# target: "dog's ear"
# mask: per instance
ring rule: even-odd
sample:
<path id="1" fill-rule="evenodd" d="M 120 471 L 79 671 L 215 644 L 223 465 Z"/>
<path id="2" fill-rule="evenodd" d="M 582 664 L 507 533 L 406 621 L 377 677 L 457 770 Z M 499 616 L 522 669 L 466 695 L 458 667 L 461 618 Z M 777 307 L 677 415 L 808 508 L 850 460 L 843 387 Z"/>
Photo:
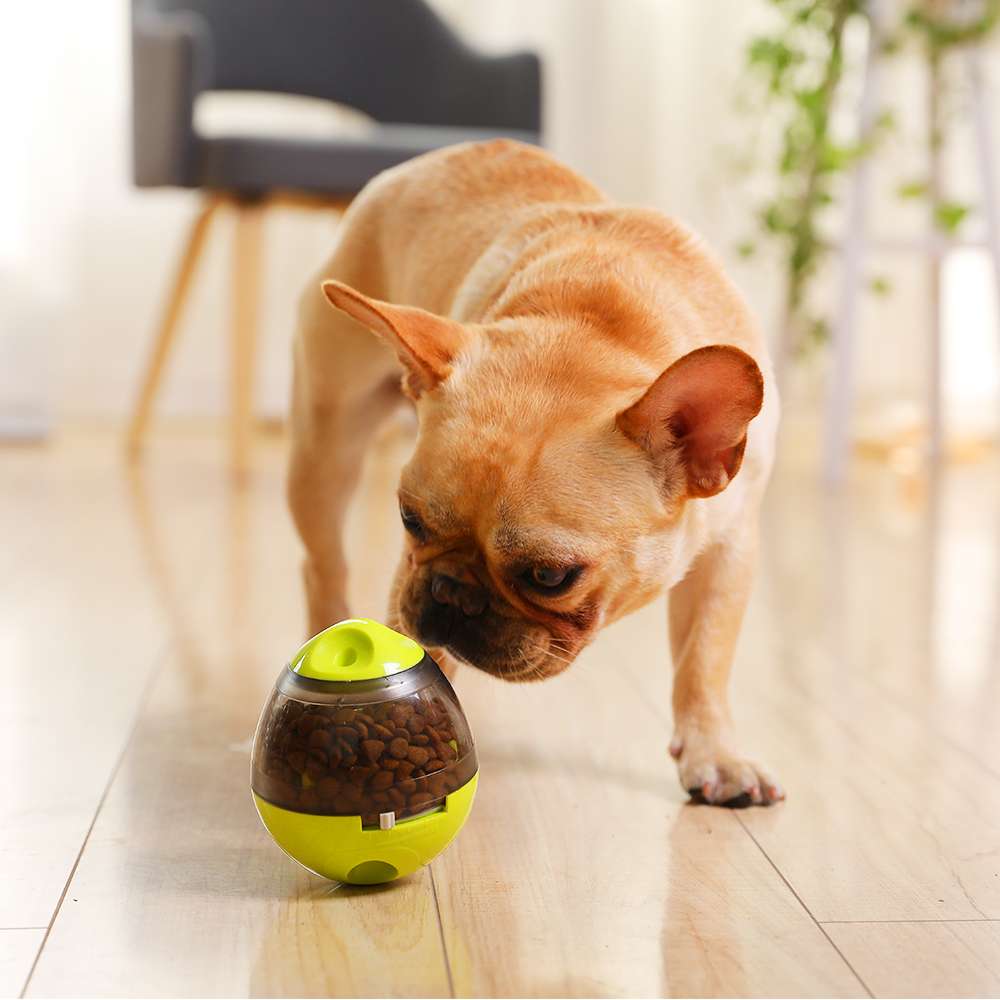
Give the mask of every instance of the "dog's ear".
<path id="1" fill-rule="evenodd" d="M 721 492 L 735 476 L 742 463 L 748 424 L 760 411 L 763 399 L 763 379 L 757 364 L 748 354 L 733 346 L 715 345 L 695 350 L 683 356 L 662 373 L 639 401 L 618 415 L 617 425 L 622 432 L 648 452 L 660 468 L 681 467 L 686 473 L 686 494 L 690 497 L 709 497 Z"/>
<path id="2" fill-rule="evenodd" d="M 405 387 L 414 397 L 435 387 L 451 373 L 453 360 L 470 341 L 470 332 L 459 323 L 415 307 L 395 305 L 371 298 L 338 281 L 327 280 L 322 283 L 322 290 L 331 305 L 369 329 L 393 347 L 406 369 Z"/>

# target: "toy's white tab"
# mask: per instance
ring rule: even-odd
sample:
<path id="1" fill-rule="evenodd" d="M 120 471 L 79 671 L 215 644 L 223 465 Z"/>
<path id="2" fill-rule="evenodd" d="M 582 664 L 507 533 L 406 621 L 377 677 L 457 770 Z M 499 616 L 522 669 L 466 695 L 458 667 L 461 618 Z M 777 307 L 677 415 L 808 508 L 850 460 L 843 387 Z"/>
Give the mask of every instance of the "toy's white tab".
<path id="1" fill-rule="evenodd" d="M 379 816 L 379 826 L 381 830 L 388 830 L 394 828 L 396 821 L 394 811 L 381 813 Z"/>

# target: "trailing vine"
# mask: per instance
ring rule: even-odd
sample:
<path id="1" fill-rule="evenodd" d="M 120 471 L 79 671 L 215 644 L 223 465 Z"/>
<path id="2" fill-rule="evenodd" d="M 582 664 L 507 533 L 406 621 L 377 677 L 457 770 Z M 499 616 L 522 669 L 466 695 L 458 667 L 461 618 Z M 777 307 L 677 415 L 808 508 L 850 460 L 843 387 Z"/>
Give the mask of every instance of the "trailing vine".
<path id="1" fill-rule="evenodd" d="M 842 177 L 864 157 L 871 156 L 897 124 L 891 110 L 879 111 L 868 134 L 846 142 L 835 137 L 830 120 L 844 82 L 844 38 L 853 19 L 868 17 L 868 0 L 767 0 L 779 17 L 774 32 L 752 39 L 747 51 L 747 69 L 753 89 L 760 99 L 757 111 L 766 121 L 780 115 L 782 123 L 776 159 L 772 164 L 773 192 L 756 211 L 762 236 L 781 247 L 786 274 L 785 319 L 790 341 L 800 350 L 827 339 L 830 329 L 824 312 L 813 307 L 811 288 L 832 247 L 822 234 L 826 216 L 839 197 Z M 954 15 L 955 5 L 951 0 L 921 0 L 907 11 L 900 25 L 880 40 L 879 58 L 888 57 L 912 39 L 920 40 L 933 80 L 939 80 L 941 61 L 948 49 L 982 40 L 994 30 L 1000 17 L 1000 0 L 981 0 L 972 14 L 959 21 Z M 970 206 L 944 199 L 933 186 L 923 179 L 902 183 L 897 191 L 902 198 L 931 198 L 935 222 L 944 232 L 955 233 L 969 214 Z M 877 277 L 869 284 L 874 292 L 888 293 L 888 281 Z M 738 249 L 744 256 L 756 252 L 756 240 L 746 240 Z M 931 143 L 943 142 L 941 125 L 936 123 Z"/>

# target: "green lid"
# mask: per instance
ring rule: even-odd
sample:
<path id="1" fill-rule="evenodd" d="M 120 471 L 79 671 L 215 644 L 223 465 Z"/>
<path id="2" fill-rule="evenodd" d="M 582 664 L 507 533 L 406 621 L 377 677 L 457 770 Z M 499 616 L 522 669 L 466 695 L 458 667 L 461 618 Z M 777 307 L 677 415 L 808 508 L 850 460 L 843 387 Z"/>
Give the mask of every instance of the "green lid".
<path id="1" fill-rule="evenodd" d="M 326 629 L 307 641 L 291 659 L 290 669 L 303 677 L 324 681 L 357 681 L 387 677 L 417 665 L 424 657 L 424 649 L 413 640 L 377 622 L 367 619 L 348 619 Z"/>

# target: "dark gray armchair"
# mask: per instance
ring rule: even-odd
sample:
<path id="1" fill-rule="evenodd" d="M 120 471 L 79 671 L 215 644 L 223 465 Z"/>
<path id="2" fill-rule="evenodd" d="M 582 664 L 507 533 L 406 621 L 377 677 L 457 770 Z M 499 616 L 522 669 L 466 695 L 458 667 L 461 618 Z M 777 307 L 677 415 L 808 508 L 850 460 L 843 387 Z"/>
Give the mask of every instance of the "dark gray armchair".
<path id="1" fill-rule="evenodd" d="M 233 351 L 232 424 L 234 465 L 241 470 L 246 464 L 251 419 L 256 317 L 253 300 L 259 281 L 260 212 L 274 202 L 343 207 L 375 174 L 421 153 L 453 143 L 502 135 L 540 142 L 541 81 L 539 59 L 531 52 L 488 57 L 471 49 L 421 0 L 132 0 L 133 174 L 138 187 L 168 186 L 203 189 L 208 197 L 190 235 L 158 334 L 129 432 L 130 450 L 139 451 L 186 295 L 213 215 L 224 204 L 237 210 L 235 281 L 241 286 L 233 296 Z M 196 96 L 208 90 L 273 92 L 327 99 L 366 113 L 375 123 L 364 137 L 295 138 L 246 135 L 202 136 L 194 125 Z"/>

